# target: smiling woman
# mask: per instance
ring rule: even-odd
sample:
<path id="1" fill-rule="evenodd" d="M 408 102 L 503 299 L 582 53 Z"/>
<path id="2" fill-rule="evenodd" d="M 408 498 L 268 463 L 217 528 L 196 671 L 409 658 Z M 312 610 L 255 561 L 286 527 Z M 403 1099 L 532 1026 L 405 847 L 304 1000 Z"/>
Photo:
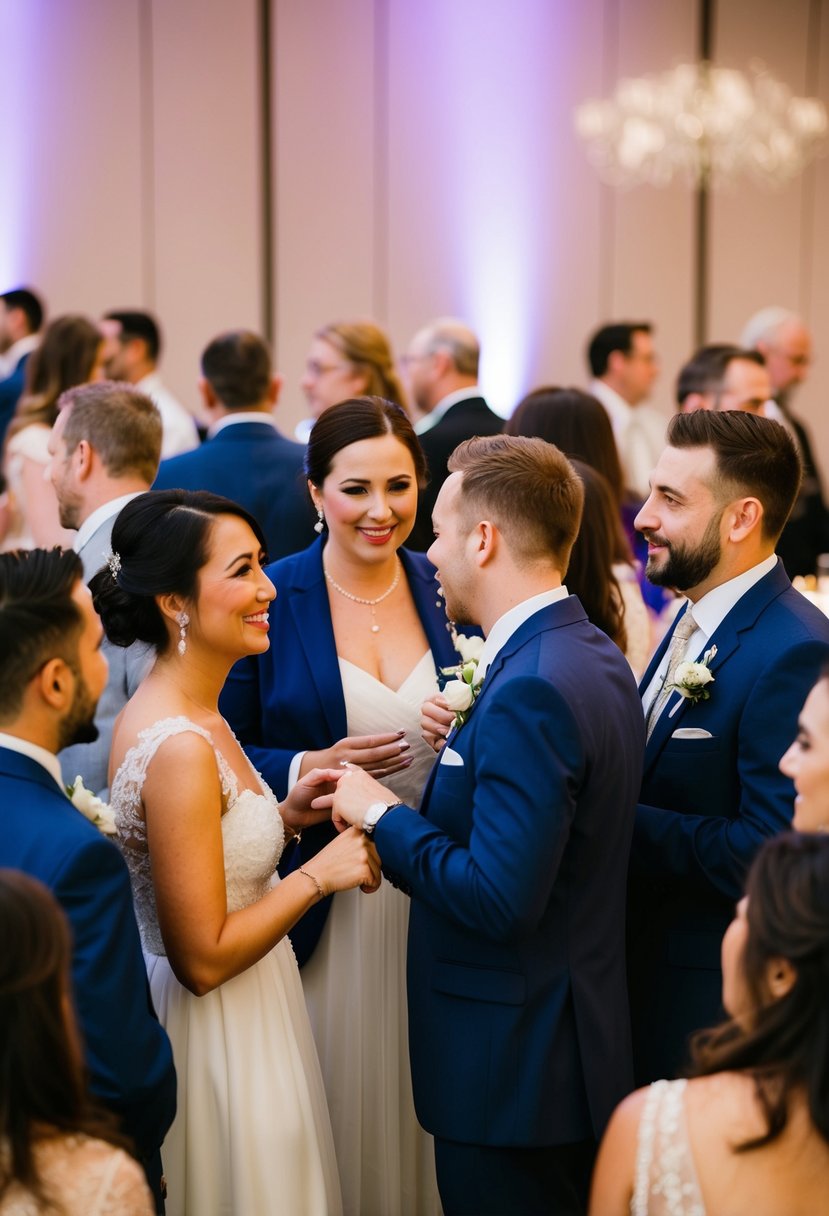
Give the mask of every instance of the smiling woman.
<path id="1" fill-rule="evenodd" d="M 312 772 L 299 781 L 281 807 L 248 761 L 218 709 L 218 694 L 234 661 L 267 652 L 274 586 L 263 570 L 263 535 L 257 522 L 236 504 L 208 493 L 171 490 L 141 494 L 124 507 L 112 530 L 113 555 L 91 584 L 109 639 L 120 646 L 139 638 L 155 647 L 157 661 L 117 721 L 110 764 L 112 808 L 131 878 L 154 1004 L 171 1040 L 179 1081 L 179 1112 L 162 1150 L 171 1213 L 277 1212 L 338 1213 L 342 1205 L 328 1115 L 296 963 L 285 934 L 306 911 L 331 891 L 379 885 L 379 863 L 370 843 L 357 831 L 344 833 L 281 883 L 273 874 L 287 838 L 330 816 L 330 793 L 342 770 Z"/>

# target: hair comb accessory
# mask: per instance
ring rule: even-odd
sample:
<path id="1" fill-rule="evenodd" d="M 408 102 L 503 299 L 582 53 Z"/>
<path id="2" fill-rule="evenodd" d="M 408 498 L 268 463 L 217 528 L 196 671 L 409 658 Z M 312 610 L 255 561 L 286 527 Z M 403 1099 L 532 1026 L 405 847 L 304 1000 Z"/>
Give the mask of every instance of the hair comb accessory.
<path id="1" fill-rule="evenodd" d="M 109 571 L 113 580 L 116 580 L 121 568 L 121 562 L 120 555 L 114 551 L 109 554 L 106 561 Z"/>

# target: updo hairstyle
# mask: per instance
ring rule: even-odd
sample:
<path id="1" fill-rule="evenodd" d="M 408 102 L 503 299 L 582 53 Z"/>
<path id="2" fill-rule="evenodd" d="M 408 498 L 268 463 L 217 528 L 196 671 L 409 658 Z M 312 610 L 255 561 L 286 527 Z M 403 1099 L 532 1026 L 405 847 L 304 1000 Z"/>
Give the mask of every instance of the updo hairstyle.
<path id="1" fill-rule="evenodd" d="M 409 450 L 413 460 L 417 485 L 421 488 L 425 485 L 427 472 L 425 455 L 409 418 L 403 409 L 392 402 L 375 396 L 353 398 L 329 407 L 319 416 L 311 431 L 305 455 L 305 474 L 315 487 L 320 488 L 330 472 L 335 456 L 343 449 L 356 442 L 392 434 Z"/>
<path id="2" fill-rule="evenodd" d="M 94 605 L 100 616 L 107 636 L 113 644 L 127 648 L 137 640 L 149 644 L 161 655 L 167 650 L 171 640 L 166 620 L 154 597 L 166 594 L 176 594 L 190 601 L 196 599 L 199 573 L 209 559 L 210 536 L 214 518 L 223 515 L 234 515 L 249 525 L 264 551 L 266 544 L 262 530 L 255 518 L 235 502 L 208 491 L 170 490 L 145 492 L 128 503 L 117 516 L 112 533 L 113 558 L 90 581 Z"/>

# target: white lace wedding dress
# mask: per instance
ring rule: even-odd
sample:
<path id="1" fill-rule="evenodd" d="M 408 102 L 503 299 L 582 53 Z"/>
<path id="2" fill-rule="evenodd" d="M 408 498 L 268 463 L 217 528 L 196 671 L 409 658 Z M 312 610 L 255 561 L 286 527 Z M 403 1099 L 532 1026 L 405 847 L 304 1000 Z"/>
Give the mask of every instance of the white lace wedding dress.
<path id="1" fill-rule="evenodd" d="M 161 1151 L 168 1188 L 167 1216 L 334 1216 L 342 1211 L 336 1161 L 322 1080 L 293 951 L 287 937 L 256 964 L 203 997 L 196 997 L 179 983 L 170 968 L 159 929 L 140 793 L 148 767 L 162 741 L 187 730 L 213 741 L 204 729 L 181 716 L 160 721 L 139 734 L 139 743 L 128 752 L 111 785 L 111 799 L 123 852 L 131 875 L 138 922 L 156 1011 L 171 1039 L 178 1080 L 178 1113 Z M 234 772 L 214 747 L 226 810 L 222 822 L 228 912 L 243 909 L 263 896 L 271 884 L 283 846 L 284 830 L 275 797 L 256 776 L 262 792 L 239 790 Z"/>
<path id="2" fill-rule="evenodd" d="M 36 1168 L 46 1195 L 59 1203 L 60 1216 L 153 1216 L 155 1207 L 142 1170 L 137 1163 L 122 1150 L 100 1140 L 82 1135 L 57 1135 L 40 1139 L 33 1148 Z M 0 1216 L 42 1216 L 44 1209 L 32 1193 L 18 1183 L 13 1183 L 0 1200 Z M 8 1145 L 0 1140 L 0 1162 L 9 1154 Z"/>
<path id="3" fill-rule="evenodd" d="M 652 1084 L 647 1094 L 639 1126 L 634 1193 L 630 1208 L 631 1216 L 706 1216 L 688 1135 L 685 1107 L 686 1079 L 660 1080 Z"/>

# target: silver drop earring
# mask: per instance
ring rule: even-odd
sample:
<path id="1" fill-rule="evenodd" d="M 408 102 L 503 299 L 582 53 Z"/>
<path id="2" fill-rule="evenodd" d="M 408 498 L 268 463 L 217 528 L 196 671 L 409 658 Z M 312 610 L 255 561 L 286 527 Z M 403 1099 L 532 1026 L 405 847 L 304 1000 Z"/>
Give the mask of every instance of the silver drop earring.
<path id="1" fill-rule="evenodd" d="M 321 507 L 317 507 L 317 513 L 318 519 L 314 526 L 314 530 L 317 534 L 321 534 L 323 532 L 325 525 L 325 520 L 323 511 Z"/>
<path id="2" fill-rule="evenodd" d="M 183 656 L 187 650 L 186 635 L 186 631 L 190 621 L 188 614 L 182 611 L 176 615 L 176 620 L 179 626 L 180 636 L 177 646 L 178 653 Z"/>

